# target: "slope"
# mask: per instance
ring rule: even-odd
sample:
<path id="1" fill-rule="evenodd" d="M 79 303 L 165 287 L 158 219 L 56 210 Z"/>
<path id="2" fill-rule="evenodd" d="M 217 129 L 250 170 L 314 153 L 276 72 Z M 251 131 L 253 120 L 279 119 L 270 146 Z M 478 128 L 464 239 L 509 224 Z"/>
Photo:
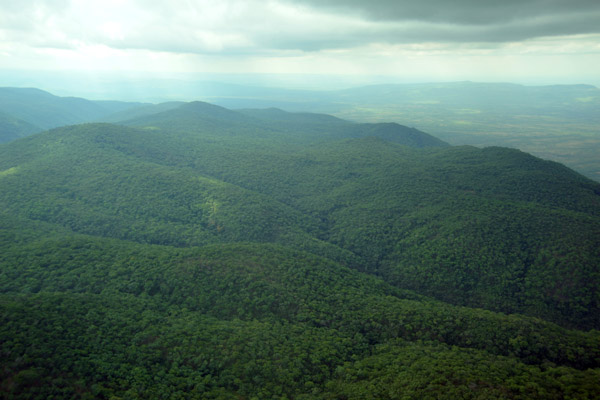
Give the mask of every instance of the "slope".
<path id="1" fill-rule="evenodd" d="M 59 97 L 38 89 L 30 88 L 13 88 L 5 87 L 0 89 L 0 111 L 40 128 L 38 131 L 51 128 L 78 123 L 96 121 L 103 117 L 132 107 L 139 106 L 139 103 L 129 103 L 113 101 L 90 101 L 85 99 L 72 97 Z"/>
<path id="2" fill-rule="evenodd" d="M 387 123 L 357 124 L 324 114 L 308 113 L 293 113 L 274 108 L 268 109 L 247 109 L 239 110 L 240 113 L 262 120 L 274 129 L 285 132 L 293 132 L 307 140 L 316 141 L 336 140 L 347 138 L 378 137 L 387 141 L 411 147 L 441 147 L 448 146 L 448 144 L 426 133 L 413 128 L 409 128 L 395 123 Z"/>
<path id="3" fill-rule="evenodd" d="M 329 115 L 310 113 L 293 113 L 274 108 L 266 109 L 246 109 L 235 111 L 203 102 L 191 102 L 171 110 L 121 122 L 129 126 L 144 127 L 148 129 L 158 128 L 168 131 L 188 134 L 193 131 L 197 131 L 203 135 L 216 134 L 220 136 L 225 134 L 235 136 L 237 141 L 241 135 L 255 140 L 260 138 L 268 139 L 269 143 L 261 143 L 269 145 L 276 141 L 278 145 L 304 145 L 348 138 L 378 137 L 391 142 L 413 147 L 444 147 L 448 144 L 421 131 L 394 123 L 386 124 L 358 124 L 342 120 Z"/>
<path id="4" fill-rule="evenodd" d="M 34 126 L 22 120 L 20 120 L 7 114 L 0 112 L 0 143 L 8 142 L 12 140 L 32 134 L 40 131 L 41 129 Z"/>
<path id="5" fill-rule="evenodd" d="M 256 118 L 194 102 L 133 128 L 107 124 L 90 124 L 60 128 L 0 146 L 0 330 L 2 361 L 0 390 L 4 398 L 86 397 L 91 398 L 374 398 L 593 398 L 598 392 L 600 359 L 598 331 L 583 332 L 599 326 L 598 293 L 600 186 L 558 164 L 505 148 L 411 147 L 375 137 L 307 141 L 296 126 L 282 132 Z M 300 120 L 322 117 L 293 115 Z"/>
<path id="6" fill-rule="evenodd" d="M 126 121 L 155 114 L 175 108 L 183 104 L 182 102 L 165 102 L 167 103 L 153 104 L 145 104 L 138 107 L 129 108 L 125 110 L 116 112 L 102 118 L 99 122 L 118 123 L 116 122 Z"/>
<path id="7" fill-rule="evenodd" d="M 239 137 L 217 136 L 218 130 L 208 132 L 214 140 L 227 140 L 226 148 L 205 141 L 196 145 L 206 133 L 200 131 L 180 142 L 181 148 L 163 156 L 158 150 L 136 148 L 156 162 L 189 167 L 208 175 L 272 197 L 316 219 L 320 227 L 318 237 L 361 256 L 363 269 L 383 276 L 401 286 L 412 288 L 453 303 L 509 312 L 524 312 L 571 326 L 598 327 L 598 228 L 599 186 L 556 163 L 540 160 L 518 151 L 498 148 L 480 149 L 466 147 L 435 150 L 431 148 L 418 152 L 374 138 L 320 144 L 307 150 L 299 144 L 306 138 L 291 125 L 284 142 L 259 140 L 250 132 L 238 131 Z"/>
<path id="8" fill-rule="evenodd" d="M 185 246 L 224 242 L 247 241 L 292 243 L 384 278 L 400 287 L 409 288 L 451 303 L 500 311 L 525 313 L 572 327 L 595 328 L 600 326 L 598 291 L 600 187 L 557 163 L 543 161 L 517 151 L 498 148 L 426 148 L 419 150 L 374 138 L 354 139 L 302 147 L 302 140 L 267 140 L 278 133 L 255 122 L 245 131 L 235 130 L 237 113 L 222 109 L 224 124 L 232 134 L 223 134 L 217 114 L 212 114 L 205 126 L 197 125 L 184 133 L 184 123 L 194 124 L 194 120 L 179 119 L 180 125 L 172 127 L 173 114 L 167 112 L 168 119 L 154 121 L 167 127 L 139 130 L 107 125 L 90 125 L 61 129 L 5 147 L 1 157 L 3 209 L 15 215 L 54 222 L 78 232 L 150 243 Z M 192 118 L 203 119 L 196 109 L 204 104 L 191 104 Z"/>
<path id="9" fill-rule="evenodd" d="M 178 246 L 194 246 L 212 243 L 244 241 L 294 243 L 301 247 L 305 246 L 318 253 L 334 252 L 336 260 L 347 257 L 347 252 L 311 237 L 307 232 L 314 231 L 316 223 L 309 217 L 267 196 L 201 174 L 189 168 L 163 165 L 154 161 L 164 154 L 183 160 L 170 152 L 161 134 L 106 124 L 90 124 L 61 128 L 15 142 L 0 149 L 0 177 L 3 190 L 0 197 L 5 213 L 35 220 L 51 222 L 77 232 L 140 242 Z M 151 144 L 155 150 L 142 154 L 148 159 L 140 160 L 139 153 L 130 148 L 136 145 L 143 151 L 145 145 Z"/>
<path id="10" fill-rule="evenodd" d="M 197 101 L 182 104 L 172 109 L 157 113 L 128 120 L 123 123 L 132 126 L 155 126 L 161 128 L 167 128 L 177 131 L 188 131 L 191 129 L 201 130 L 212 129 L 221 129 L 233 126 L 239 127 L 256 124 L 256 121 L 252 118 L 228 109 L 208 103 Z"/>
<path id="11" fill-rule="evenodd" d="M 0 256 L 3 274 L 0 299 L 3 322 L 0 326 L 4 354 L 1 391 L 9 398 L 71 396 L 77 393 L 100 398 L 174 396 L 194 398 L 263 397 L 331 398 L 372 394 L 382 398 L 397 398 L 402 395 L 420 396 L 429 390 L 449 398 L 464 393 L 467 397 L 516 398 L 525 394 L 531 398 L 559 398 L 566 395 L 592 395 L 598 388 L 598 334 L 570 331 L 539 320 L 451 306 L 399 290 L 378 279 L 344 267 L 332 261 L 299 251 L 270 244 L 215 245 L 199 249 L 180 249 L 56 232 L 53 236 L 39 235 L 40 223 L 28 223 L 25 231 L 17 218 L 0 230 L 2 237 L 16 230 L 22 234 L 21 243 L 6 247 Z M 400 393 L 383 395 L 372 384 L 392 380 Z M 431 374 L 444 373 L 433 382 Z M 40 225 L 48 234 L 48 225 Z"/>
<path id="12" fill-rule="evenodd" d="M 446 83 L 393 84 L 374 85 L 335 91 L 290 91 L 278 93 L 256 90 L 248 96 L 240 90 L 238 95 L 231 91 L 219 98 L 217 92 L 208 100 L 220 105 L 239 108 L 256 107 L 279 107 L 288 110 L 308 112 L 325 112 L 347 120 L 367 122 L 394 122 L 417 127 L 453 144 L 468 144 L 482 147 L 493 145 L 518 148 L 542 158 L 561 162 L 596 181 L 600 181 L 600 165 L 597 155 L 600 151 L 599 126 L 600 89 L 590 85 L 570 85 L 528 86 L 506 83 L 450 82 Z"/>
<path id="13" fill-rule="evenodd" d="M 527 86 L 504 83 L 453 82 L 445 83 L 392 85 L 378 85 L 344 90 L 332 96 L 331 105 L 326 111 L 345 119 L 365 121 L 395 121 L 416 126 L 452 144 L 467 144 L 479 146 L 502 146 L 518 148 L 543 158 L 561 162 L 596 181 L 600 180 L 600 166 L 597 155 L 600 151 L 599 126 L 600 89 L 590 85 Z"/>

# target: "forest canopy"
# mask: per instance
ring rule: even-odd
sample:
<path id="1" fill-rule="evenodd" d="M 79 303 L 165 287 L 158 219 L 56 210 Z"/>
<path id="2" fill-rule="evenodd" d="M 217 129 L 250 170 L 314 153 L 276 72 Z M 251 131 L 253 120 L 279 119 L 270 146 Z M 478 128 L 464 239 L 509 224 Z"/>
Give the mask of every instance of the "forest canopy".
<path id="1" fill-rule="evenodd" d="M 0 145 L 0 308 L 1 394 L 6 399 L 87 398 L 341 399 L 472 398 L 597 398 L 600 385 L 600 185 L 563 166 L 514 149 L 453 146 L 421 131 L 396 124 L 356 124 L 319 114 L 294 114 L 272 109 L 233 111 L 199 101 L 145 112 L 133 112 L 119 124 L 87 124 L 62 127 Z"/>

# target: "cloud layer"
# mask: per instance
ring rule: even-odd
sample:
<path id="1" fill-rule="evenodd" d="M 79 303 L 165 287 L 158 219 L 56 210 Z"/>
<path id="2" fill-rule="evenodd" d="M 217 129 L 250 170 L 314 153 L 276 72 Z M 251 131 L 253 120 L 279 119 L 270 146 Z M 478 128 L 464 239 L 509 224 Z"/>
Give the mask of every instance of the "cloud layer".
<path id="1" fill-rule="evenodd" d="M 84 44 L 100 44 L 115 48 L 198 53 L 225 52 L 311 51 L 357 47 L 373 43 L 404 44 L 437 42 L 446 43 L 499 43 L 520 41 L 540 37 L 600 33 L 600 2 L 577 0 L 565 1 L 529 0 L 482 1 L 460 0 L 449 2 L 444 0 L 398 1 L 328 0 L 246 1 L 222 0 L 169 1 L 115 0 L 81 2 L 65 0 L 7 2 L 0 13 L 0 32 L 4 41 L 16 41 L 38 47 L 70 48 Z"/>
<path id="2" fill-rule="evenodd" d="M 476 0 L 369 0 L 86 0 L 22 0 L 18 1 L 0 0 L 0 68 L 17 68 L 25 64 L 40 63 L 63 66 L 66 62 L 93 67 L 94 62 L 109 69 L 113 65 L 134 68 L 168 67 L 177 63 L 198 63 L 199 57 L 209 57 L 217 69 L 228 59 L 230 70 L 236 61 L 244 70 L 278 66 L 285 70 L 297 65 L 299 70 L 316 68 L 326 72 L 331 64 L 346 70 L 367 71 L 382 64 L 397 65 L 401 60 L 408 66 L 415 57 L 455 57 L 446 61 L 455 68 L 460 57 L 503 57 L 527 54 L 600 54 L 600 2 L 596 0 L 510 0 L 498 1 Z"/>
<path id="3" fill-rule="evenodd" d="M 558 19 L 562 16 L 574 14 L 598 16 L 600 9 L 600 3 L 594 0 L 505 0 L 501 1 L 489 0 L 454 0 L 450 2 L 446 0 L 373 0 L 369 1 L 357 0 L 286 0 L 298 4 L 304 4 L 312 7 L 336 11 L 360 13 L 368 19 L 391 21 L 423 21 L 435 23 L 446 23 L 460 25 L 491 25 L 542 18 Z"/>

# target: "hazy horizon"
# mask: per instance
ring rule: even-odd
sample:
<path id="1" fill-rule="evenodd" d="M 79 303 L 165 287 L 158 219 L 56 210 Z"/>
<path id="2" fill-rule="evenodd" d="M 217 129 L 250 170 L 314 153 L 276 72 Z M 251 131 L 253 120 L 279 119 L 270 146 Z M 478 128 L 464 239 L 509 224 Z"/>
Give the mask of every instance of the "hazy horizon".
<path id="1" fill-rule="evenodd" d="M 140 80 L 220 81 L 226 83 L 299 89 L 339 89 L 372 84 L 474 81 L 479 82 L 506 82 L 529 85 L 566 84 L 588 84 L 600 86 L 600 3 L 586 0 L 564 2 L 531 0 L 494 3 L 466 0 L 450 3 L 439 0 L 410 1 L 375 1 L 367 3 L 351 0 L 273 0 L 264 2 L 231 0 L 216 1 L 202 0 L 163 2 L 158 1 L 116 0 L 77 2 L 73 0 L 4 2 L 0 15 L 0 86 L 38 87 L 64 95 L 105 95 L 93 86 Z"/>
<path id="2" fill-rule="evenodd" d="M 464 82 L 499 84 L 505 83 L 526 86 L 579 85 L 600 86 L 591 80 L 555 81 L 550 80 L 500 81 L 480 81 L 471 79 L 439 81 L 424 79 L 404 79 L 394 76 L 347 76 L 316 74 L 174 74 L 163 73 L 159 74 L 141 74 L 105 72 L 65 71 L 26 71 L 4 70 L 0 79 L 0 87 L 36 88 L 58 96 L 79 97 L 94 100 L 109 100 L 155 102 L 170 101 L 191 101 L 200 99 L 203 93 L 192 94 L 194 85 L 211 84 L 244 88 L 281 89 L 281 90 L 327 92 L 376 85 L 401 85 L 442 84 Z"/>

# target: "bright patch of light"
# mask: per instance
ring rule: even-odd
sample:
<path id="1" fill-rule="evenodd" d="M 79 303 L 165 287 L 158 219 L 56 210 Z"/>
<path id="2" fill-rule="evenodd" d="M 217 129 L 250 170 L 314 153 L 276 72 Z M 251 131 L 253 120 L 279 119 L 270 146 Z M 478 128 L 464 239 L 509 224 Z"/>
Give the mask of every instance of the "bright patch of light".
<path id="1" fill-rule="evenodd" d="M 114 40 L 122 40 L 125 38 L 121 24 L 113 21 L 110 21 L 103 24 L 100 29 L 109 39 Z"/>

